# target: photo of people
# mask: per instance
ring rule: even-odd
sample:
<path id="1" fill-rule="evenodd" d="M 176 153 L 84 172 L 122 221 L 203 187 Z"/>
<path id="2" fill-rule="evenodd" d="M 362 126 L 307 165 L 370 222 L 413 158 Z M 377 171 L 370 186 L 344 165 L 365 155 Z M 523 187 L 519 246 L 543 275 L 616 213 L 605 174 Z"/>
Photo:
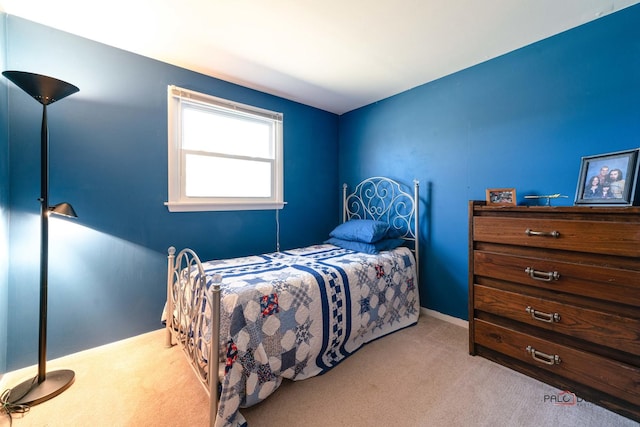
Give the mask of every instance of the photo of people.
<path id="1" fill-rule="evenodd" d="M 486 200 L 488 205 L 509 205 L 516 206 L 516 194 L 514 188 L 505 188 L 501 189 L 486 189 Z"/>
<path id="2" fill-rule="evenodd" d="M 494 192 L 491 192 L 491 197 L 490 195 L 491 203 L 505 203 L 509 204 L 513 203 L 513 196 L 512 192 L 508 191 L 498 191 Z"/>
<path id="3" fill-rule="evenodd" d="M 576 204 L 633 204 L 632 188 L 635 177 L 636 163 L 638 156 L 638 150 L 631 150 L 626 152 L 613 153 L 606 155 L 583 157 L 579 185 L 576 194 Z"/>
<path id="4" fill-rule="evenodd" d="M 622 199 L 625 188 L 625 178 L 628 165 L 628 158 L 620 158 L 618 159 L 609 159 L 595 162 L 590 162 L 587 172 L 587 176 L 590 177 L 585 185 L 583 199 Z"/>

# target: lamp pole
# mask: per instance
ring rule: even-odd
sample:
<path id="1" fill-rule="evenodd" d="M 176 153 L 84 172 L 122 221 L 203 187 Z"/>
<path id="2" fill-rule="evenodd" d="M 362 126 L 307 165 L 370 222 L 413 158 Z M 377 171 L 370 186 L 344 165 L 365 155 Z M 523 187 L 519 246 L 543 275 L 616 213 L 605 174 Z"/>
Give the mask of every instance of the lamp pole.
<path id="1" fill-rule="evenodd" d="M 39 335 L 38 368 L 38 383 L 42 383 L 46 378 L 46 354 L 48 298 L 48 224 L 49 188 L 48 184 L 49 170 L 49 164 L 48 160 L 49 148 L 47 116 L 47 104 L 42 104 L 41 145 L 41 195 L 40 200 L 41 234 L 40 263 L 40 270 Z"/>

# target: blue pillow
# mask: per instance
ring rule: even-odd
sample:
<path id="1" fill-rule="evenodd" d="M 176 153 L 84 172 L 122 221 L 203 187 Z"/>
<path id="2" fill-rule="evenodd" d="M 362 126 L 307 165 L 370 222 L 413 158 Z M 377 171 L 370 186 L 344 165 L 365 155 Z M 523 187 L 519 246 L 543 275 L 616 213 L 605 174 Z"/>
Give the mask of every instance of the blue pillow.
<path id="1" fill-rule="evenodd" d="M 384 237 L 384 239 L 396 239 L 401 237 L 403 233 L 401 230 L 393 228 L 390 226 L 387 232 Z"/>
<path id="2" fill-rule="evenodd" d="M 332 237 L 343 240 L 367 243 L 373 243 L 385 238 L 386 235 L 389 229 L 389 224 L 380 221 L 365 219 L 354 219 L 341 224 L 334 228 L 329 235 Z"/>
<path id="3" fill-rule="evenodd" d="M 395 249 L 403 244 L 404 240 L 402 239 L 385 239 L 372 243 L 360 242 L 349 240 L 345 240 L 333 237 L 324 242 L 339 247 L 369 254 L 376 254 L 382 251 Z"/>

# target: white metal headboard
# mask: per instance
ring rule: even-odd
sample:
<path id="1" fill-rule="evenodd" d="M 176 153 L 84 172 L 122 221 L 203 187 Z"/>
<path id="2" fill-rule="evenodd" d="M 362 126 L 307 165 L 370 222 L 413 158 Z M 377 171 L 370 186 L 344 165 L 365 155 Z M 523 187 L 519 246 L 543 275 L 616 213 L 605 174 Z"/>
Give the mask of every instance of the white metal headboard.
<path id="1" fill-rule="evenodd" d="M 343 222 L 352 219 L 370 219 L 388 222 L 394 229 L 399 231 L 400 237 L 406 241 L 408 246 L 414 253 L 416 261 L 416 270 L 419 271 L 419 181 L 413 180 L 413 196 L 402 188 L 408 188 L 389 178 L 383 177 L 370 177 L 360 182 L 349 195 L 347 183 L 343 184 Z"/>

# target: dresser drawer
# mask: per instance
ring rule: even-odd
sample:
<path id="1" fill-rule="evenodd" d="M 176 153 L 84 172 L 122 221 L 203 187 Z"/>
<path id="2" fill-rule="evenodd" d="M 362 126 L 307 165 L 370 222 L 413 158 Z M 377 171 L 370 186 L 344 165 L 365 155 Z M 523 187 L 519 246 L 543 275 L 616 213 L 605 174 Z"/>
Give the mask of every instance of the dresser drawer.
<path id="1" fill-rule="evenodd" d="M 475 342 L 480 345 L 566 378 L 592 387 L 636 405 L 640 405 L 640 368 L 632 366 L 596 355 L 542 339 L 508 328 L 475 319 L 474 336 Z"/>
<path id="2" fill-rule="evenodd" d="M 640 306 L 640 271 L 561 261 L 563 256 L 557 256 L 557 259 L 544 259 L 545 252 L 540 251 L 540 258 L 523 256 L 516 256 L 503 253 L 476 250 L 473 254 L 473 267 L 475 275 L 483 276 L 546 289 L 636 306 Z"/>
<path id="3" fill-rule="evenodd" d="M 523 246 L 536 247 L 631 257 L 640 257 L 640 224 L 636 222 L 623 222 L 576 220 L 498 217 L 490 216 L 479 216 L 473 218 L 473 240 Z"/>
<path id="4" fill-rule="evenodd" d="M 475 284 L 475 309 L 483 311 L 591 342 L 640 356 L 640 320 L 619 316 L 615 314 L 559 302 L 551 298 L 541 298 Z"/>

